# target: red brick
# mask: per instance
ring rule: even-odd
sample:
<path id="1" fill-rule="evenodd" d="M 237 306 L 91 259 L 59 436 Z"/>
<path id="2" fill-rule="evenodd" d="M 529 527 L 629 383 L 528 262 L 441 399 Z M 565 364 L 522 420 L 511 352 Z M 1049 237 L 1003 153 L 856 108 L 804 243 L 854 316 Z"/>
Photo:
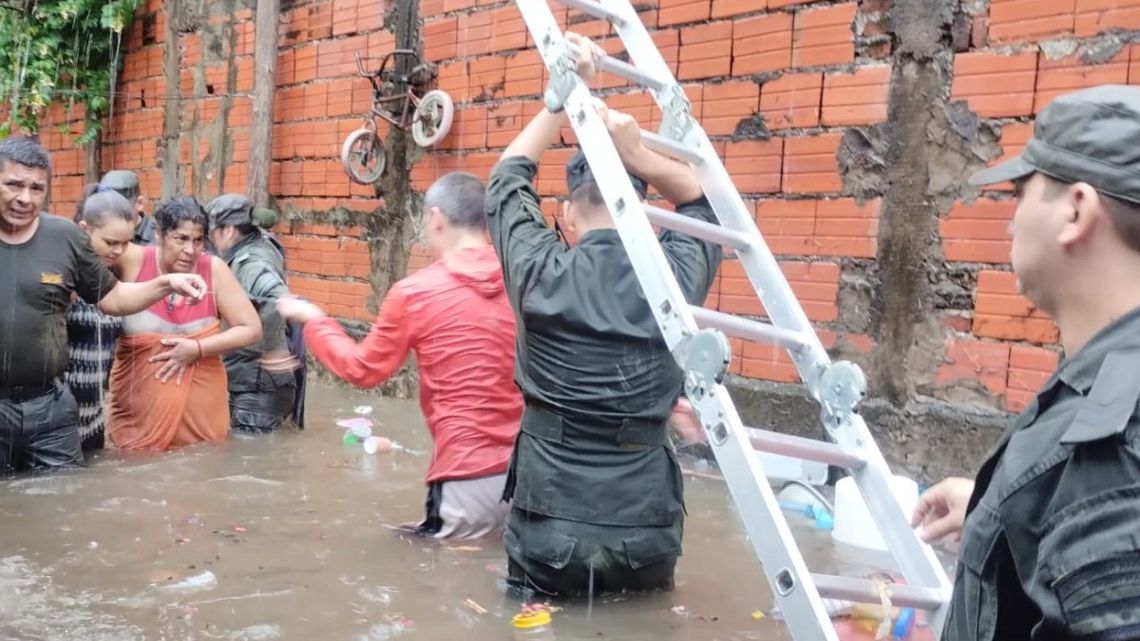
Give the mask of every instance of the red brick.
<path id="1" fill-rule="evenodd" d="M 1057 352 L 1045 349 L 1017 346 L 1011 348 L 1010 367 L 1020 370 L 1050 373 L 1054 371 L 1058 365 L 1059 357 Z"/>
<path id="2" fill-rule="evenodd" d="M 814 237 L 816 226 L 816 213 L 818 200 L 787 200 L 779 199 L 762 201 L 756 204 L 756 218 L 758 226 L 772 252 L 781 255 L 812 255 L 816 248 Z"/>
<path id="3" fill-rule="evenodd" d="M 950 261 L 979 262 L 1001 264 L 1008 263 L 1010 258 L 1010 236 L 1008 229 L 1016 204 L 1013 200 L 1000 201 L 980 199 L 971 205 L 957 203 L 950 211 L 947 217 L 939 221 L 945 257 Z"/>
<path id="4" fill-rule="evenodd" d="M 485 100 L 492 99 L 497 93 L 500 97 L 504 90 L 506 71 L 506 58 L 501 56 L 487 56 L 473 60 L 469 64 L 469 90 L 472 98 L 478 100 Z"/>
<path id="5" fill-rule="evenodd" d="M 825 74 L 823 82 L 821 124 L 825 126 L 871 124 L 885 120 L 887 115 L 887 102 L 891 69 L 887 64 L 857 68 L 852 74 Z"/>
<path id="6" fill-rule="evenodd" d="M 770 129 L 780 129 L 818 126 L 820 119 L 822 84 L 822 73 L 803 73 L 801 74 L 788 74 L 762 85 L 760 95 L 760 109 Z"/>
<path id="7" fill-rule="evenodd" d="M 1010 347 L 1004 344 L 973 341 L 955 341 L 948 346 L 936 377 L 935 384 L 942 386 L 961 381 L 978 381 L 993 394 L 999 394 L 1005 391 L 1008 377 Z"/>
<path id="8" fill-rule="evenodd" d="M 318 44 L 317 58 L 317 77 L 325 78 L 354 75 L 357 71 L 354 54 L 367 50 L 368 36 L 361 35 L 339 40 L 323 41 Z"/>
<path id="9" fill-rule="evenodd" d="M 1110 29 L 1135 30 L 1140 29 L 1140 3 L 1135 0 L 1082 0 L 1077 3 L 1074 31 L 1078 37 L 1092 36 Z"/>
<path id="10" fill-rule="evenodd" d="M 804 9 L 796 12 L 794 23 L 792 67 L 817 66 L 850 62 L 854 60 L 854 47 L 852 27 L 856 11 L 856 3 L 853 2 L 820 9 Z"/>
<path id="11" fill-rule="evenodd" d="M 777 193 L 781 188 L 781 168 L 783 141 L 777 137 L 767 141 L 751 141 L 729 142 L 726 149 L 725 168 L 732 177 L 738 191 L 742 193 Z"/>
<path id="12" fill-rule="evenodd" d="M 469 97 L 469 83 L 468 64 L 464 62 L 456 62 L 448 64 L 444 64 L 439 67 L 437 79 L 437 87 L 450 95 L 455 102 L 466 101 Z"/>
<path id="13" fill-rule="evenodd" d="M 491 12 L 491 36 L 490 51 L 498 51 L 520 49 L 527 46 L 528 32 L 525 20 L 513 2 Z"/>
<path id="14" fill-rule="evenodd" d="M 440 61 L 457 56 L 458 49 L 458 17 L 451 17 L 432 22 L 426 22 L 423 27 L 424 51 L 424 58 L 429 61 Z"/>
<path id="15" fill-rule="evenodd" d="M 737 21 L 734 25 L 732 47 L 732 74 L 737 76 L 785 69 L 791 65 L 792 53 L 793 16 L 787 13 L 777 13 Z"/>
<path id="16" fill-rule="evenodd" d="M 730 20 L 681 29 L 680 40 L 681 44 L 679 62 L 678 79 L 685 80 L 726 75 L 730 72 L 732 59 L 730 47 L 726 46 L 733 39 L 733 24 Z"/>
<path id="17" fill-rule="evenodd" d="M 491 52 L 491 39 L 493 31 L 491 21 L 492 17 L 491 12 L 484 11 L 475 13 L 459 15 L 458 20 L 458 34 L 457 43 L 459 56 L 475 56 Z"/>
<path id="18" fill-rule="evenodd" d="M 543 93 L 546 71 L 539 52 L 535 50 L 520 51 L 512 57 L 506 58 L 504 96 L 510 98 L 520 96 L 526 96 L 539 95 Z"/>
<path id="19" fill-rule="evenodd" d="M 1080 89 L 1105 84 L 1127 84 L 1129 73 L 1129 52 L 1127 47 L 1111 59 L 1101 64 L 1086 64 L 1080 61 L 1080 53 L 1058 60 L 1048 60 L 1042 53 L 1038 65 L 1034 111 L 1038 113 L 1051 101 L 1059 95 Z"/>
<path id="20" fill-rule="evenodd" d="M 652 38 L 655 45 L 672 73 L 676 75 L 679 64 L 680 46 L 680 37 L 679 30 L 675 29 L 663 29 L 652 32 Z"/>
<path id="21" fill-rule="evenodd" d="M 973 332 L 976 336 L 1009 340 L 1020 340 L 1043 344 L 1055 343 L 1059 337 L 1056 327 L 1049 318 L 1018 293 L 1015 275 L 1011 273 L 982 270 L 978 275 Z"/>
<path id="22" fill-rule="evenodd" d="M 518 135 L 526 124 L 523 113 L 523 102 L 513 102 L 490 106 L 487 110 L 487 146 L 493 148 L 505 147 Z"/>
<path id="23" fill-rule="evenodd" d="M 819 200 L 816 215 L 816 226 L 813 237 L 815 248 L 814 255 L 823 256 L 838 256 L 872 258 L 876 257 L 880 201 L 876 199 L 859 205 L 851 198 Z"/>
<path id="24" fill-rule="evenodd" d="M 806 137 L 789 139 L 785 142 L 782 190 L 787 193 L 806 193 L 837 192 L 843 187 L 838 170 L 836 155 L 842 134 L 830 133 Z"/>
<path id="25" fill-rule="evenodd" d="M 839 273 L 838 264 L 822 262 L 813 263 L 781 262 L 780 265 L 785 276 L 809 318 L 815 321 L 830 321 L 835 319 L 837 314 L 836 303 Z M 719 274 L 719 310 L 728 313 L 761 316 L 765 315 L 762 306 L 738 261 L 728 259 L 722 263 Z"/>
<path id="26" fill-rule="evenodd" d="M 1035 53 L 1030 51 L 1007 56 L 988 52 L 975 52 L 955 55 L 954 76 L 951 89 L 951 98 L 966 100 L 973 111 L 985 117 L 1007 117 L 1028 115 L 1032 112 L 1036 80 L 1037 58 Z"/>
<path id="27" fill-rule="evenodd" d="M 792 5 L 804 5 L 816 2 L 820 2 L 823 0 L 767 0 L 769 9 L 773 10 Z"/>
<path id="28" fill-rule="evenodd" d="M 703 21 L 710 17 L 711 6 L 709 0 L 660 0 L 658 14 L 658 26 L 664 26 Z"/>
<path id="29" fill-rule="evenodd" d="M 721 135 L 730 135 L 734 133 L 739 122 L 753 116 L 758 111 L 760 91 L 759 85 L 750 81 L 730 81 L 722 84 L 711 84 L 703 86 L 702 101 L 716 106 L 709 115 L 694 113 L 694 118 L 701 118 L 701 123 L 707 134 L 714 136 Z"/>
<path id="30" fill-rule="evenodd" d="M 1060 35 L 1071 34 L 1074 28 L 1074 8 L 1075 0 L 1052 0 L 1045 2 L 1038 0 L 991 0 L 989 23 L 989 40 L 995 44 L 1031 40 L 1038 40 Z"/>
<path id="31" fill-rule="evenodd" d="M 711 13 L 711 18 L 716 19 L 730 17 L 738 15 L 760 11 L 766 8 L 766 4 L 765 0 L 712 0 Z"/>

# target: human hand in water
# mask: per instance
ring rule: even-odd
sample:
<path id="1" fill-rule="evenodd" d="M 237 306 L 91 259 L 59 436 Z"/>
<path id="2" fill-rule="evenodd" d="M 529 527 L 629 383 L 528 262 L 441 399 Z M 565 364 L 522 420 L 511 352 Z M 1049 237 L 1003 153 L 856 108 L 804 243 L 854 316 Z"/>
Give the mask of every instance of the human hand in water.
<path id="1" fill-rule="evenodd" d="M 974 481 L 963 478 L 948 478 L 933 486 L 921 495 L 910 522 L 913 527 L 922 526 L 920 537 L 923 541 L 930 543 L 949 537 L 953 540 L 959 537 L 964 524 L 967 506 L 975 486 Z"/>
<path id="2" fill-rule="evenodd" d="M 324 312 L 317 306 L 309 302 L 296 297 L 282 297 L 278 299 L 277 306 L 278 313 L 288 322 L 297 323 L 305 323 L 325 316 Z"/>
<path id="3" fill-rule="evenodd" d="M 163 362 L 154 376 L 163 383 L 167 382 L 172 376 L 176 378 L 176 384 L 180 385 L 184 371 L 190 365 L 199 360 L 202 354 L 199 342 L 188 338 L 167 338 L 162 340 L 161 344 L 171 349 L 151 357 L 148 362 Z"/>
<path id="4" fill-rule="evenodd" d="M 167 284 L 172 292 L 183 296 L 192 300 L 200 300 L 206 295 L 207 291 L 206 283 L 202 277 L 196 274 L 180 274 L 166 274 Z"/>

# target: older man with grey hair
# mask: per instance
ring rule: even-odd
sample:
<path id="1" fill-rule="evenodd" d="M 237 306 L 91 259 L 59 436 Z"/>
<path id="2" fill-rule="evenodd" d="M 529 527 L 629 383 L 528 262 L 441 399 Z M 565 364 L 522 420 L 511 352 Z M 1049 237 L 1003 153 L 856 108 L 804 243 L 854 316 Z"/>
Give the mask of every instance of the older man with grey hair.
<path id="1" fill-rule="evenodd" d="M 470 173 L 456 172 L 441 177 L 425 193 L 422 220 L 426 241 L 437 258 L 431 265 L 391 286 L 368 336 L 359 344 L 346 335 L 340 325 L 312 304 L 291 298 L 278 304 L 284 318 L 305 324 L 305 340 L 310 352 L 336 375 L 360 387 L 378 386 L 398 370 L 410 349 L 415 351 L 420 375 L 420 403 L 435 445 L 426 480 L 428 486 L 425 520 L 411 529 L 423 535 L 453 538 L 473 538 L 502 532 L 509 507 L 500 502 L 506 480 L 505 473 L 522 412 L 521 396 L 513 380 L 515 352 L 515 320 L 504 288 L 502 272 L 494 250 L 487 241 L 483 183 Z"/>

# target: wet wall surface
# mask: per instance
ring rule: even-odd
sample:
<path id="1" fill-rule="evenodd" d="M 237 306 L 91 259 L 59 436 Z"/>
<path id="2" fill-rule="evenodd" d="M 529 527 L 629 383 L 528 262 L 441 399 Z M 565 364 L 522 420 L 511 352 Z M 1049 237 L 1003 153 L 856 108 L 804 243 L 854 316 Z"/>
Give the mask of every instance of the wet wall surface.
<path id="1" fill-rule="evenodd" d="M 19 641 L 74 639 L 88 641 L 166 640 L 362 640 L 405 639 L 485 641 L 513 638 L 509 618 L 520 610 L 521 599 L 504 591 L 505 555 L 500 540 L 442 544 L 406 537 L 391 528 L 421 519 L 430 442 L 416 402 L 386 400 L 316 384 L 309 387 L 308 430 L 253 438 L 235 436 L 224 446 L 197 446 L 166 454 L 123 456 L 111 453 L 95 457 L 89 469 L 0 480 L 0 639 Z M 560 605 L 552 628 L 558 640 L 597 639 L 699 641 L 791 638 L 771 615 L 772 597 L 722 480 L 686 476 L 687 521 L 675 592 L 650 595 L 602 597 Z M 805 520 L 790 519 L 812 571 L 831 572 L 890 562 L 867 553 L 839 547 Z M 411 450 L 368 455 L 359 444 L 345 445 L 335 419 L 353 416 L 354 406 L 373 405 L 374 431 Z"/>

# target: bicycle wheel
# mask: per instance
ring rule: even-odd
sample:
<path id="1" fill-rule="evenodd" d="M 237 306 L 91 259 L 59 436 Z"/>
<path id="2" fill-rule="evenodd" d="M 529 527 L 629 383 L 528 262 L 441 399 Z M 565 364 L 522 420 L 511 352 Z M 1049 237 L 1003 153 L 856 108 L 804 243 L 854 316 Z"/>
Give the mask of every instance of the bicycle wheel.
<path id="1" fill-rule="evenodd" d="M 425 94 L 415 112 L 412 132 L 415 142 L 422 147 L 428 147 L 438 142 L 447 135 L 453 122 L 454 116 L 454 103 L 448 94 L 441 90 L 433 90 Z"/>
<path id="2" fill-rule="evenodd" d="M 344 141 L 340 157 L 345 170 L 354 181 L 361 184 L 373 184 L 380 178 L 384 171 L 386 163 L 386 157 L 382 142 L 373 130 L 366 128 L 361 128 L 351 133 Z"/>

